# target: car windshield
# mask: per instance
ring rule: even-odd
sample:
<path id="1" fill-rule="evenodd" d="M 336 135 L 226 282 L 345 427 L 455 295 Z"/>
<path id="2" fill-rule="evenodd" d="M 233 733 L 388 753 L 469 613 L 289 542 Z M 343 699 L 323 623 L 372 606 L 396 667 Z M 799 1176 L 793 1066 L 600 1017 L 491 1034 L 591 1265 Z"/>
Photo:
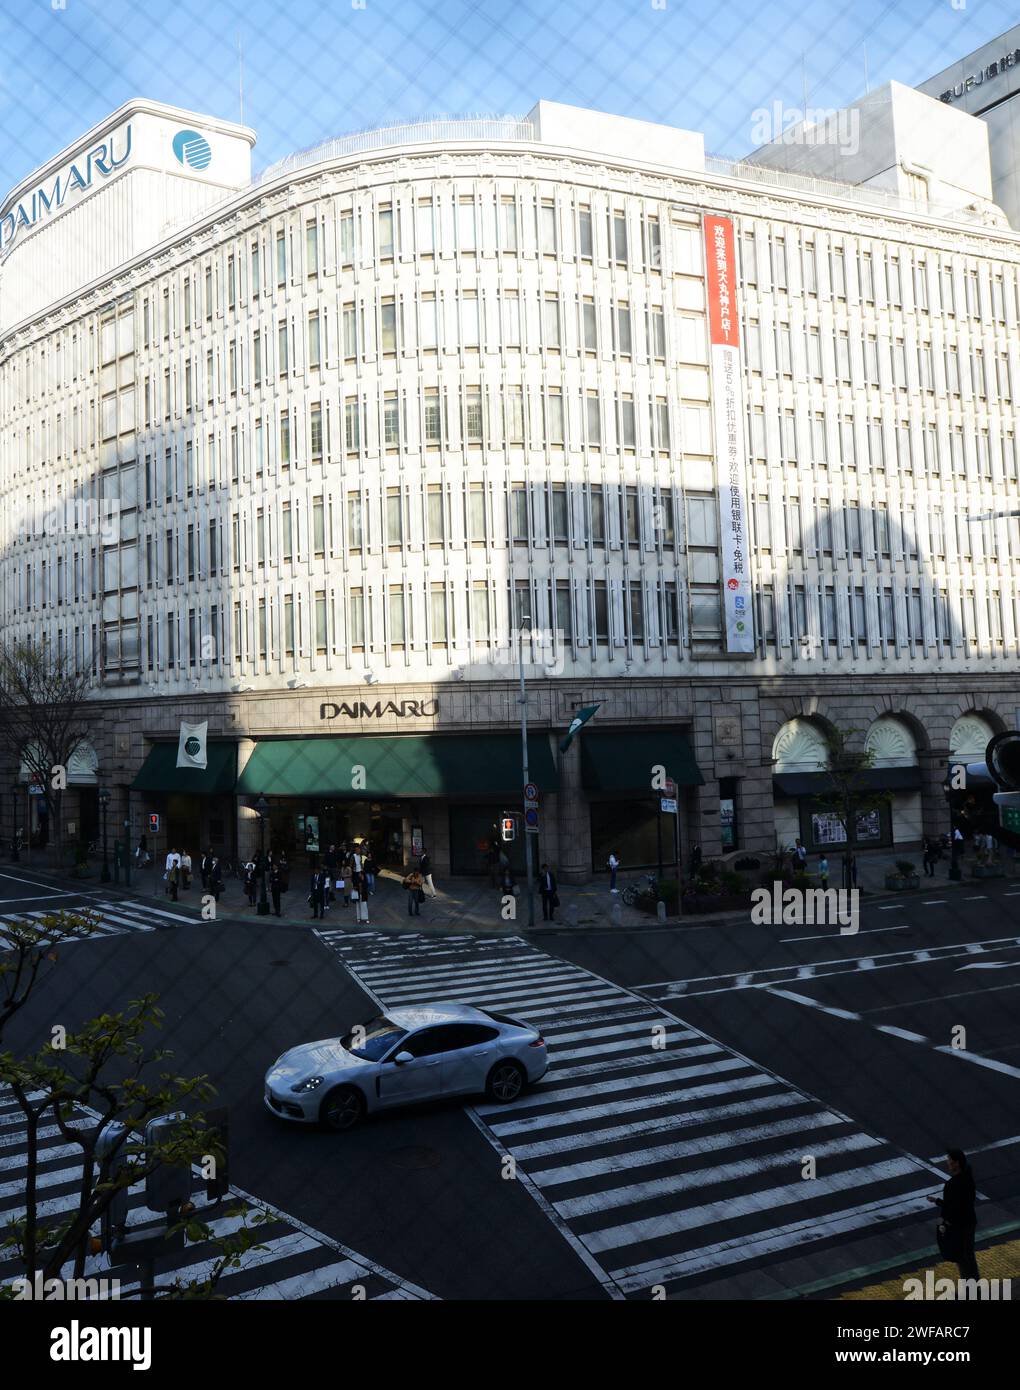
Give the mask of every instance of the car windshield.
<path id="1" fill-rule="evenodd" d="M 341 1045 L 348 1051 L 360 1057 L 371 1060 L 379 1060 L 398 1042 L 407 1035 L 407 1030 L 383 1016 L 380 1016 L 355 1028 L 349 1033 L 341 1038 Z"/>

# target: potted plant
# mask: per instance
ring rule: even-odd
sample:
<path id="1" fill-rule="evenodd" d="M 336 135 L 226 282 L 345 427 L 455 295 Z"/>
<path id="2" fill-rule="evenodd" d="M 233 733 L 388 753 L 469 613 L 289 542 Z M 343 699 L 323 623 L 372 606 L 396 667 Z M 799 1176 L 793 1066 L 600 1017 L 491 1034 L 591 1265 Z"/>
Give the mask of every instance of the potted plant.
<path id="1" fill-rule="evenodd" d="M 915 889 L 920 887 L 920 877 L 917 873 L 913 864 L 908 861 L 896 861 L 896 868 L 903 881 L 902 887 Z"/>
<path id="2" fill-rule="evenodd" d="M 907 885 L 902 870 L 902 861 L 897 861 L 896 871 L 888 871 L 885 877 L 885 886 L 888 891 L 903 891 Z"/>

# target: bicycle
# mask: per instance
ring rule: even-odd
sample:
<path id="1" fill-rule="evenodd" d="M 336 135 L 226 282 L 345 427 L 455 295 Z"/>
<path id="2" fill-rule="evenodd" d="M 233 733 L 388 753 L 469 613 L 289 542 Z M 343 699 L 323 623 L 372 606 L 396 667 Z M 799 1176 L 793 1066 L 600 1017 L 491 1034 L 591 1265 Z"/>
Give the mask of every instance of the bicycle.
<path id="1" fill-rule="evenodd" d="M 628 885 L 621 893 L 622 902 L 629 906 L 635 905 L 640 897 L 648 894 L 657 895 L 658 889 L 658 882 L 655 874 L 649 873 L 636 882 Z"/>

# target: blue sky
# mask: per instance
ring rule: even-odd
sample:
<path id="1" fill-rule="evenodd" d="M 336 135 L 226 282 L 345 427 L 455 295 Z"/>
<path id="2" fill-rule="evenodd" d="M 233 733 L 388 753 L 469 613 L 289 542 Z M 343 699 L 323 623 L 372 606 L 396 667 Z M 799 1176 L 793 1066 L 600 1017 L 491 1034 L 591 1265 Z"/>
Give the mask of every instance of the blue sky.
<path id="1" fill-rule="evenodd" d="M 807 80 L 808 105 L 836 108 L 863 94 L 866 52 L 871 87 L 891 78 L 915 84 L 1020 21 L 1017 0 L 702 0 L 362 0 L 256 0 L 0 0 L 0 195 L 125 99 L 141 95 L 230 119 L 238 119 L 238 33 L 244 50 L 245 120 L 257 130 L 256 171 L 288 153 L 335 134 L 433 113 L 525 113 L 539 96 L 705 131 L 708 151 L 733 157 L 751 149 L 752 112 L 777 100 L 800 108 Z"/>

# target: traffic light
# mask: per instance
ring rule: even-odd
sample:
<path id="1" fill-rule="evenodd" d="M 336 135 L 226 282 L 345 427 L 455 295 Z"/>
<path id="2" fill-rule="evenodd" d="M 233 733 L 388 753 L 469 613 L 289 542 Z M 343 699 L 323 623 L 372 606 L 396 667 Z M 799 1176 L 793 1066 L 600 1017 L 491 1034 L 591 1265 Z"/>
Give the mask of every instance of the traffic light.
<path id="1" fill-rule="evenodd" d="M 164 1213 L 183 1204 L 189 1198 L 192 1188 L 192 1176 L 190 1163 L 179 1165 L 161 1161 L 158 1166 L 147 1174 L 145 1179 L 146 1205 L 150 1210 Z M 169 1143 L 173 1137 L 173 1130 L 185 1116 L 180 1112 L 154 1118 L 147 1123 L 145 1130 L 145 1144 L 148 1159 L 150 1146 Z"/>
<path id="2" fill-rule="evenodd" d="M 515 823 L 513 817 L 503 817 L 501 820 L 501 837 L 504 842 L 509 842 L 515 840 Z"/>
<path id="3" fill-rule="evenodd" d="M 103 1127 L 96 1142 L 95 1157 L 99 1164 L 99 1180 L 103 1183 L 114 1183 L 129 1161 L 123 1150 L 126 1144 L 126 1126 L 112 1121 Z M 102 1250 L 111 1254 L 114 1243 L 121 1238 L 126 1224 L 129 1204 L 128 1190 L 125 1185 L 115 1192 L 101 1219 L 101 1234 Z"/>

